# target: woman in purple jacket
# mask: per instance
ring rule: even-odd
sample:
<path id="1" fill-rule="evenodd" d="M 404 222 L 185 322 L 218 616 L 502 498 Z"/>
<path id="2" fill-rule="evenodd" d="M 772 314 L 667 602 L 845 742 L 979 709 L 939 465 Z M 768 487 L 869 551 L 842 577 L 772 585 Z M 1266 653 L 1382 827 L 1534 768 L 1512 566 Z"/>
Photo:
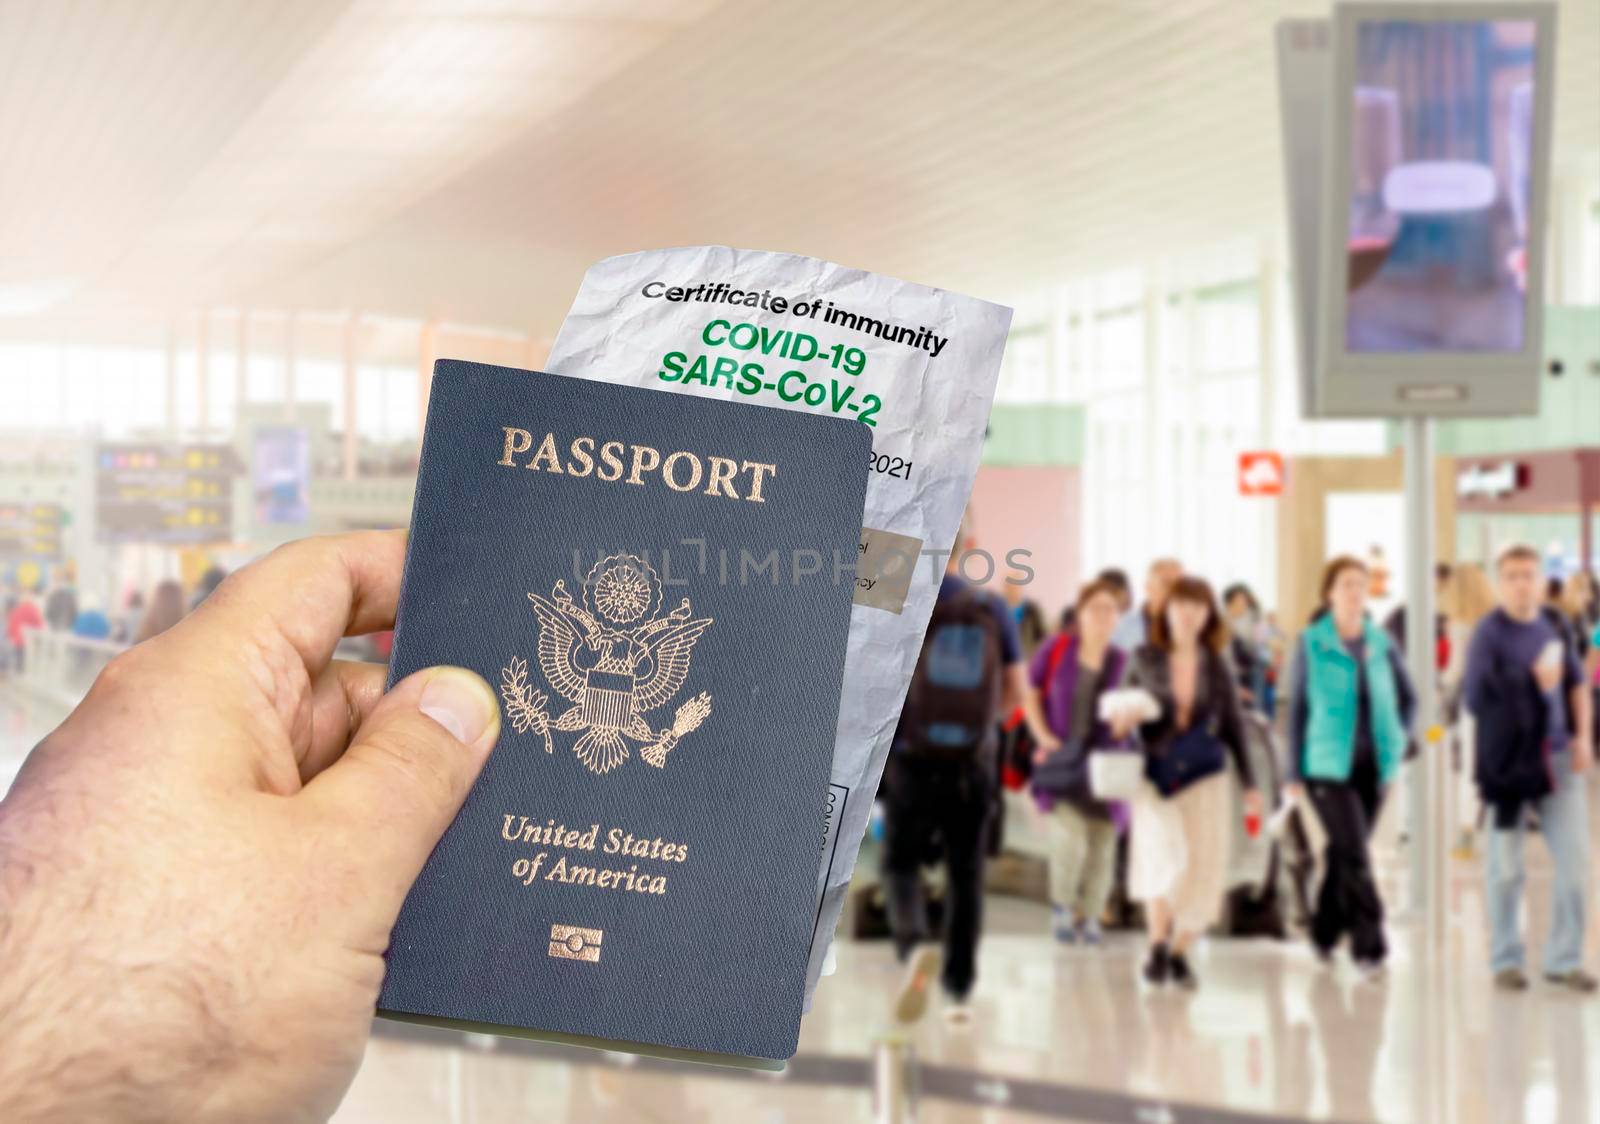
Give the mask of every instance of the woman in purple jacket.
<path id="1" fill-rule="evenodd" d="M 1112 887 L 1117 839 L 1126 817 L 1125 807 L 1095 800 L 1089 785 L 1088 757 L 1092 750 L 1116 744 L 1109 730 L 1098 717 L 1100 695 L 1117 686 L 1127 655 L 1110 643 L 1119 613 L 1116 589 L 1109 582 L 1095 581 L 1084 587 L 1077 598 L 1073 632 L 1064 632 L 1039 648 L 1030 666 L 1030 687 L 1025 702 L 1029 728 L 1041 732 L 1034 755 L 1033 795 L 1047 821 L 1050 840 L 1050 889 L 1053 935 L 1062 943 L 1097 945 L 1102 941 L 1101 919 Z"/>

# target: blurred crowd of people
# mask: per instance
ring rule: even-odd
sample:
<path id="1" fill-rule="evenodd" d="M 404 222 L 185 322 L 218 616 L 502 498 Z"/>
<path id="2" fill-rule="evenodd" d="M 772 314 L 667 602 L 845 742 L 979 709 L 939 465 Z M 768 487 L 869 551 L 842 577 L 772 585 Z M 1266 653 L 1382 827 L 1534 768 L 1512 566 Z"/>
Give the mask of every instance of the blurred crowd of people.
<path id="1" fill-rule="evenodd" d="M 219 586 L 228 572 L 213 565 L 190 587 L 175 579 L 164 579 L 154 584 L 147 593 L 139 588 L 128 589 L 117 606 L 107 609 L 95 594 L 79 590 L 69 567 L 59 567 L 48 577 L 25 584 L 13 578 L 0 587 L 0 616 L 5 626 L 4 645 L 0 645 L 0 674 L 19 673 L 25 668 L 28 633 L 33 630 L 46 630 L 115 645 L 130 645 L 152 638 L 172 627 Z"/>
<path id="2" fill-rule="evenodd" d="M 914 995 L 940 977 L 951 1022 L 970 1021 L 986 858 L 998 852 L 1004 788 L 1025 792 L 1049 846 L 1050 936 L 1063 945 L 1096 948 L 1110 925 L 1143 926 L 1148 944 L 1140 975 L 1149 987 L 1200 985 L 1191 950 L 1201 936 L 1222 926 L 1235 824 L 1288 846 L 1291 835 L 1310 858 L 1300 920 L 1315 960 L 1331 967 L 1345 953 L 1362 980 L 1381 981 L 1388 955 L 1384 902 L 1370 852 L 1373 831 L 1403 764 L 1423 751 L 1402 606 L 1378 620 L 1371 562 L 1352 556 L 1333 557 L 1323 569 L 1316 612 L 1296 633 L 1284 628 L 1244 583 L 1214 588 L 1170 557 L 1152 563 L 1137 602 L 1126 571 L 1108 568 L 1084 584 L 1052 629 L 1042 608 L 1011 590 L 1010 603 L 962 580 L 958 556 L 975 545 L 968 524 L 950 558 L 895 738 L 882 790 L 887 921 Z M 1586 994 L 1598 988 L 1582 961 L 1587 915 L 1589 833 L 1585 775 L 1593 764 L 1600 686 L 1600 601 L 1590 574 L 1548 579 L 1538 550 L 1513 545 L 1490 563 L 1438 567 L 1434 668 L 1446 737 L 1438 744 L 1455 773 L 1457 854 L 1484 848 L 1492 979 L 1505 990 L 1529 987 L 1521 929 L 1524 834 L 1541 832 L 1554 864 L 1550 931 L 1541 966 L 1548 984 Z M 941 947 L 934 945 L 921 871 L 931 863 L 945 866 Z"/>
<path id="3" fill-rule="evenodd" d="M 70 564 L 25 582 L 15 576 L 0 577 L 0 641 L 0 677 L 20 674 L 26 665 L 28 633 L 35 630 L 64 634 L 86 642 L 86 646 L 103 644 L 114 648 L 130 646 L 152 638 L 170 629 L 212 595 L 230 572 L 220 565 L 208 565 L 191 584 L 172 578 L 161 579 L 148 588 L 128 587 L 110 609 L 93 593 L 79 589 Z M 392 630 L 348 639 L 341 643 L 341 655 L 347 658 L 387 662 L 393 642 Z"/>

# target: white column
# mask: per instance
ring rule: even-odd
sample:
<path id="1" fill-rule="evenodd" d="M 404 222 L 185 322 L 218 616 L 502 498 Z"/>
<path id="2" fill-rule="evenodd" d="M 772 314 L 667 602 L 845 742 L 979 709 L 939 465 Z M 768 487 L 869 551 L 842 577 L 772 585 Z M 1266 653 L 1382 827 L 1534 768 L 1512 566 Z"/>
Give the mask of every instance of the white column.
<path id="1" fill-rule="evenodd" d="M 1168 441 L 1163 349 L 1161 345 L 1162 306 L 1167 290 L 1164 266 L 1160 263 L 1146 263 L 1142 271 L 1141 300 L 1143 337 L 1141 383 L 1143 414 L 1142 434 L 1144 471 L 1143 556 L 1124 560 L 1134 585 L 1137 601 L 1141 574 L 1155 557 L 1176 553 L 1177 543 L 1169 532 L 1178 525 L 1174 515 L 1178 505 L 1173 494 L 1177 477 L 1167 469 L 1173 464 L 1173 451 Z"/>
<path id="2" fill-rule="evenodd" d="M 177 337 L 176 326 L 170 319 L 167 325 L 165 345 L 164 416 L 166 434 L 169 440 L 177 440 L 179 428 L 178 412 Z"/>
<path id="3" fill-rule="evenodd" d="M 248 399 L 249 320 L 251 315 L 247 309 L 241 308 L 238 313 L 236 332 L 235 399 L 236 405 L 236 418 L 242 416 Z"/>
<path id="4" fill-rule="evenodd" d="M 1287 452 L 1279 447 L 1275 430 L 1277 369 L 1276 364 L 1278 320 L 1278 255 L 1269 241 L 1260 257 L 1258 281 L 1258 391 L 1259 403 L 1256 444 L 1258 448 L 1276 450 L 1287 461 Z M 1258 570 L 1260 581 L 1258 588 L 1262 596 L 1276 598 L 1272 592 L 1277 588 L 1277 551 L 1276 528 L 1282 499 L 1274 498 L 1258 505 Z"/>
<path id="5" fill-rule="evenodd" d="M 203 308 L 198 315 L 196 346 L 196 383 L 199 435 L 203 438 L 207 435 L 210 427 L 209 408 L 209 311 Z"/>
<path id="6" fill-rule="evenodd" d="M 343 376 L 344 384 L 342 430 L 342 475 L 345 480 L 355 480 L 358 473 L 357 407 L 358 381 L 359 314 L 352 313 L 345 326 L 343 353 Z"/>
<path id="7" fill-rule="evenodd" d="M 437 348 L 438 322 L 430 320 L 422 325 L 419 335 L 418 364 L 417 372 L 418 442 L 419 448 L 426 422 L 434 364 Z"/>
<path id="8" fill-rule="evenodd" d="M 285 331 L 285 372 L 283 408 L 283 416 L 286 421 L 293 421 L 297 398 L 296 375 L 297 347 L 297 314 L 292 311 L 288 314 Z"/>

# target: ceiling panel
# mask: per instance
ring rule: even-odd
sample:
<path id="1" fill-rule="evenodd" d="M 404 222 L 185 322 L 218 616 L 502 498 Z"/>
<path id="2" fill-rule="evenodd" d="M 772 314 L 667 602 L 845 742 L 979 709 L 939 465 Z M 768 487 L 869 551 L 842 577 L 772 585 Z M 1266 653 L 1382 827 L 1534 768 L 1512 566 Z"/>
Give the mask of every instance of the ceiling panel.
<path id="1" fill-rule="evenodd" d="M 796 250 L 1002 299 L 1089 269 L 1150 259 L 1177 245 L 1276 230 L 1281 221 L 1272 25 L 1278 17 L 1328 10 L 1295 0 L 1160 0 L 907 4 L 834 0 L 795 4 L 464 0 L 0 1 L 0 287 L 35 284 L 62 315 L 161 314 L 205 304 L 380 312 L 553 332 L 585 265 L 603 255 L 650 246 L 710 241 Z M 1561 4 L 1557 159 L 1591 158 L 1600 146 L 1600 0 Z"/>
<path id="2" fill-rule="evenodd" d="M 223 147 L 344 8 L 327 0 L 278 0 L 270 5 L 244 0 L 0 0 L 0 286 L 59 285 L 66 292 L 90 285 L 142 236 Z"/>

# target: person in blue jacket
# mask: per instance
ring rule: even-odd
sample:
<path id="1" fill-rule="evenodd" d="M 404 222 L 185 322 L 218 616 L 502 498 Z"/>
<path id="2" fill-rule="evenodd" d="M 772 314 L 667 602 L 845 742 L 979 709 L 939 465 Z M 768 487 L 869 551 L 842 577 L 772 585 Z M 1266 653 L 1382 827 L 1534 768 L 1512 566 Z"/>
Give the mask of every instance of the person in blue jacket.
<path id="1" fill-rule="evenodd" d="M 1462 693 L 1477 724 L 1475 781 L 1494 819 L 1488 837 L 1486 900 L 1491 928 L 1491 965 L 1497 987 L 1514 992 L 1527 989 L 1521 917 L 1527 811 L 1534 809 L 1555 869 L 1549 896 L 1551 919 L 1544 956 L 1544 974 L 1550 983 L 1588 994 L 1600 989 L 1600 981 L 1584 970 L 1589 884 L 1589 839 L 1585 774 L 1592 765 L 1590 699 L 1570 636 L 1559 615 L 1541 607 L 1542 559 L 1537 549 L 1519 544 L 1503 551 L 1496 566 L 1500 606 L 1477 626 L 1467 656 Z"/>
<path id="2" fill-rule="evenodd" d="M 1366 612 L 1370 575 L 1367 564 L 1352 556 L 1340 556 L 1326 564 L 1321 583 L 1322 607 L 1300 639 L 1291 670 L 1287 771 L 1292 795 L 1309 797 L 1327 833 L 1325 873 L 1315 907 L 1310 937 L 1319 959 L 1330 963 L 1340 941 L 1348 935 L 1351 956 L 1365 976 L 1380 974 L 1387 955 L 1383 905 L 1372 871 L 1368 843 L 1386 792 L 1404 758 L 1415 708 L 1415 694 L 1398 648 Z"/>

